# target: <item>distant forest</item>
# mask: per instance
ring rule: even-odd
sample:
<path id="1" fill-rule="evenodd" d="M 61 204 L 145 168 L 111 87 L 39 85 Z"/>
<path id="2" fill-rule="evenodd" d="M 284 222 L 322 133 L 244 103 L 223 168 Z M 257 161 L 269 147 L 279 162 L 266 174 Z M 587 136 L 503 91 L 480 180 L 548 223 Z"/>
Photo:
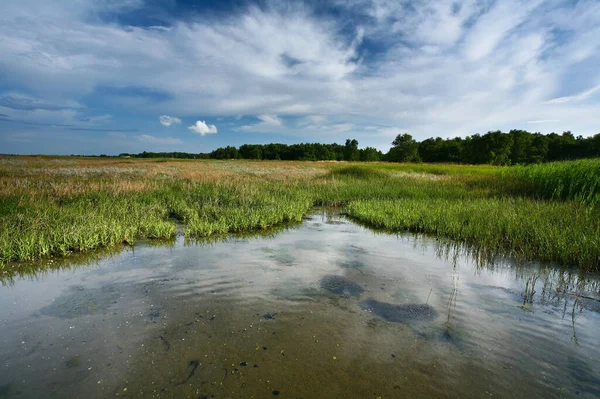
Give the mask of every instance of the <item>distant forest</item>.
<path id="1" fill-rule="evenodd" d="M 535 163 L 596 157 L 600 157 L 600 134 L 590 137 L 575 136 L 568 131 L 561 134 L 551 133 L 546 135 L 539 133 L 532 133 L 522 130 L 513 130 L 509 132 L 493 131 L 482 135 L 476 134 L 463 138 L 458 137 L 450 139 L 431 138 L 418 142 L 409 134 L 398 135 L 392 143 L 391 149 L 385 154 L 373 147 L 358 148 L 358 140 L 347 139 L 345 145 L 335 144 L 305 143 L 289 145 L 285 144 L 245 144 L 238 148 L 231 146 L 216 149 L 210 153 L 197 154 L 178 152 L 145 152 L 138 154 L 130 154 L 124 153 L 119 155 L 140 158 L 156 158 L 160 157 L 202 159 L 246 159 L 269 160 L 313 160 L 415 162 L 510 165 Z"/>

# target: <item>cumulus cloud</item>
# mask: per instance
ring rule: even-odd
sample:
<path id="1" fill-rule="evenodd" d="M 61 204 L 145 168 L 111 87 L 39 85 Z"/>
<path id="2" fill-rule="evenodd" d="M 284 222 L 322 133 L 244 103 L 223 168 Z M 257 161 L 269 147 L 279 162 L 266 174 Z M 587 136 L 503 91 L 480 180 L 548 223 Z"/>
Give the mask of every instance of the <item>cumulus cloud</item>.
<path id="1" fill-rule="evenodd" d="M 202 135 L 200 136 L 204 136 L 207 134 L 216 134 L 217 132 L 217 127 L 214 125 L 207 125 L 205 121 L 201 121 L 199 120 L 193 125 L 188 127 L 189 130 L 196 133 Z"/>
<path id="2" fill-rule="evenodd" d="M 142 135 L 135 136 L 138 141 L 156 144 L 171 145 L 183 144 L 183 141 L 181 139 L 172 137 L 157 137 L 145 134 L 142 134 Z"/>
<path id="3" fill-rule="evenodd" d="M 180 124 L 182 120 L 176 117 L 174 117 L 165 115 L 161 115 L 159 119 L 160 119 L 160 123 L 164 126 L 168 127 L 174 124 Z"/>

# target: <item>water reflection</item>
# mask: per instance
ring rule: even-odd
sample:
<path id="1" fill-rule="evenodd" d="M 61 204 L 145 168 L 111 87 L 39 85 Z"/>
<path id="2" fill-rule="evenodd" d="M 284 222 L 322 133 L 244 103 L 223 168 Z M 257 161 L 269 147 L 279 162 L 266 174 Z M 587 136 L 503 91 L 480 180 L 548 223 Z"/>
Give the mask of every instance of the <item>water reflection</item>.
<path id="1" fill-rule="evenodd" d="M 528 397 L 600 397 L 599 276 L 550 265 L 517 263 L 509 259 L 496 258 L 493 263 L 483 262 L 467 248 L 427 237 L 373 233 L 335 214 L 325 212 L 308 218 L 302 225 L 271 232 L 271 236 L 241 235 L 194 242 L 180 238 L 163 246 L 142 245 L 98 258 L 79 258 L 88 267 L 73 267 L 74 258 L 6 276 L 0 294 L 0 378 L 0 397 L 158 396 L 163 397 L 326 397 Z"/>

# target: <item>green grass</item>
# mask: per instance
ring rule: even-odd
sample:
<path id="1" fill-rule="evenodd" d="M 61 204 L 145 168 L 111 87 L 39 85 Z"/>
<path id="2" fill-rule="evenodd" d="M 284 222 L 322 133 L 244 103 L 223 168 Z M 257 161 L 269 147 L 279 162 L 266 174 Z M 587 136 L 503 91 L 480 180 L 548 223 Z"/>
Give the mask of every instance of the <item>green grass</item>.
<path id="1" fill-rule="evenodd" d="M 121 243 L 132 244 L 139 238 L 167 238 L 175 234 L 175 225 L 167 220 L 166 210 L 157 204 L 146 202 L 145 198 L 134 195 L 115 197 L 102 192 L 87 196 L 75 198 L 68 202 L 58 204 L 49 202 L 31 203 L 21 206 L 21 210 L 2 218 L 3 225 L 0 231 L 0 261 L 5 263 L 9 261 L 30 261 L 46 256 L 64 256 L 72 252 L 84 252 Z"/>
<path id="2" fill-rule="evenodd" d="M 426 201 L 417 199 L 379 200 L 367 200 L 351 202 L 346 208 L 348 215 L 366 225 L 396 231 L 407 231 L 431 234 L 456 240 L 487 252 L 490 258 L 496 255 L 508 255 L 522 260 L 535 259 L 546 261 L 552 261 L 579 266 L 586 269 L 597 269 L 600 264 L 600 232 L 598 228 L 598 214 L 588 208 L 577 203 L 562 204 L 558 203 L 544 203 L 528 199 L 512 198 L 477 199 L 470 201 L 460 201 L 437 198 Z"/>
<path id="3" fill-rule="evenodd" d="M 298 222 L 314 206 L 341 206 L 351 218 L 373 227 L 397 231 L 412 231 L 445 237 L 494 255 L 507 255 L 522 259 L 540 259 L 596 270 L 600 268 L 600 223 L 599 192 L 600 160 L 591 160 L 506 168 L 476 166 L 374 163 L 253 162 L 243 161 L 220 162 L 200 161 L 174 162 L 68 159 L 0 159 L 0 267 L 20 267 L 16 263 L 133 243 L 141 239 L 161 239 L 174 237 L 177 222 L 182 225 L 186 237 L 193 239 L 226 234 L 268 229 L 288 222 Z"/>
<path id="4" fill-rule="evenodd" d="M 600 205 L 600 159 L 587 159 L 574 161 L 557 162 L 542 164 L 507 168 L 503 170 L 502 176 L 513 188 L 513 193 L 536 197 L 543 199 L 572 200 L 595 206 Z"/>

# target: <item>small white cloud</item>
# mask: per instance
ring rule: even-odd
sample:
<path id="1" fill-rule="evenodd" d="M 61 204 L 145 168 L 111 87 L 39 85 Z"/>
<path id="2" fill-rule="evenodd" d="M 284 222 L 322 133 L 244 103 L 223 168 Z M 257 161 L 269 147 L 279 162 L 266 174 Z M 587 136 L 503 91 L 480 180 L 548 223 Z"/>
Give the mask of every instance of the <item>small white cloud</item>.
<path id="1" fill-rule="evenodd" d="M 593 87 L 578 94 L 572 96 L 568 96 L 556 98 L 550 100 L 545 103 L 549 104 L 559 104 L 566 103 L 572 101 L 583 101 L 600 90 L 600 84 Z"/>
<path id="2" fill-rule="evenodd" d="M 561 97 L 552 99 L 547 101 L 546 103 L 549 104 L 559 104 L 566 103 L 576 98 L 577 97 L 573 97 L 567 96 L 565 97 Z"/>
<path id="3" fill-rule="evenodd" d="M 260 124 L 264 126 L 281 126 L 282 122 L 280 118 L 275 115 L 270 115 L 266 114 L 264 115 L 258 115 L 257 118 L 262 121 L 261 122 Z"/>
<path id="4" fill-rule="evenodd" d="M 180 124 L 182 120 L 176 117 L 174 117 L 165 115 L 161 115 L 163 116 L 160 116 L 160 123 L 164 126 L 168 127 L 172 125 L 173 124 Z"/>
<path id="5" fill-rule="evenodd" d="M 142 134 L 144 135 L 140 135 L 136 136 L 137 140 L 144 142 L 147 142 L 157 144 L 174 145 L 179 144 L 183 144 L 182 140 L 172 137 L 156 137 L 149 135 Z"/>
<path id="6" fill-rule="evenodd" d="M 547 120 L 536 120 L 528 121 L 525 123 L 532 124 L 537 124 L 550 123 L 554 123 L 559 122 L 559 120 L 553 119 L 549 119 Z"/>
<path id="7" fill-rule="evenodd" d="M 337 123 L 339 124 L 324 125 L 319 127 L 320 130 L 325 131 L 332 133 L 341 133 L 349 131 L 353 129 L 354 125 L 350 123 Z"/>
<path id="8" fill-rule="evenodd" d="M 256 118 L 260 120 L 260 122 L 250 125 L 245 125 L 240 127 L 239 130 L 252 132 L 269 131 L 275 128 L 279 128 L 283 126 L 283 121 L 276 115 L 272 114 L 265 114 L 261 115 L 257 115 Z"/>
<path id="9" fill-rule="evenodd" d="M 303 126 L 319 126 L 327 122 L 328 118 L 326 115 L 308 115 L 303 118 L 298 120 L 297 125 L 302 127 Z"/>
<path id="10" fill-rule="evenodd" d="M 189 130 L 196 133 L 201 134 L 199 135 L 204 136 L 207 134 L 216 134 L 218 131 L 216 126 L 214 125 L 207 125 L 205 121 L 198 121 L 193 125 L 188 127 Z"/>

